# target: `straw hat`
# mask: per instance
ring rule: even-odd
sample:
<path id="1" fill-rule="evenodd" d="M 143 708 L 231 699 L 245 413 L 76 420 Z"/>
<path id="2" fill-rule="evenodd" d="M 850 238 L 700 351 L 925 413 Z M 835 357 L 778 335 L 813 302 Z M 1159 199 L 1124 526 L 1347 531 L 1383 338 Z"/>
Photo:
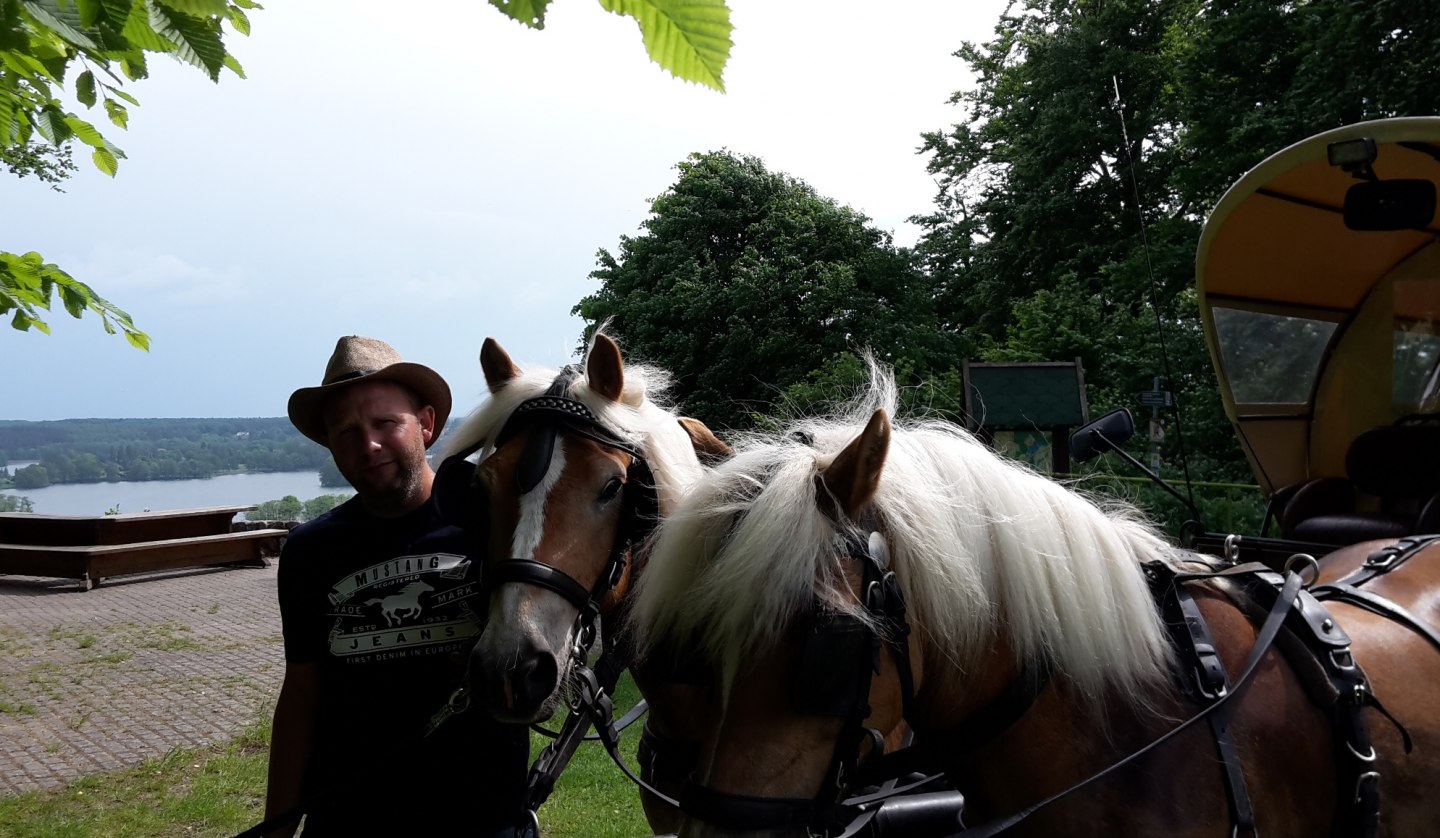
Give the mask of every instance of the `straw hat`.
<path id="1" fill-rule="evenodd" d="M 407 386 L 417 394 L 422 404 L 431 405 L 435 411 L 435 427 L 427 447 L 439 438 L 453 405 L 449 387 L 439 374 L 422 365 L 403 361 L 398 352 L 385 342 L 371 338 L 352 335 L 340 338 L 328 363 L 320 386 L 299 389 L 293 393 L 288 402 L 288 415 L 295 427 L 308 438 L 329 447 L 323 419 L 323 407 L 326 399 L 339 390 L 360 381 L 390 380 Z"/>

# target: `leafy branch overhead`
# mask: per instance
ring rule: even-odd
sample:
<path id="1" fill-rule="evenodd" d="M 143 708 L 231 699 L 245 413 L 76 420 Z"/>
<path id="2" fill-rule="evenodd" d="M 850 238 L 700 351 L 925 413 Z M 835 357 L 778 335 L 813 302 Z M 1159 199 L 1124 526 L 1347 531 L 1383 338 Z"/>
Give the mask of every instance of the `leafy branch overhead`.
<path id="1" fill-rule="evenodd" d="M 253 0 L 0 0 L 0 160 L 14 175 L 39 177 L 53 184 L 68 174 L 71 149 L 78 143 L 89 148 L 93 166 L 113 178 L 126 154 L 106 137 L 93 119 L 75 112 L 62 99 L 69 99 L 88 112 L 100 110 L 115 128 L 128 128 L 129 108 L 140 104 L 124 87 L 148 76 L 150 55 L 166 55 L 197 68 L 216 83 L 226 68 L 243 79 L 243 70 L 224 42 L 229 31 L 250 35 L 249 11 L 262 8 Z M 723 72 L 732 43 L 729 10 L 724 0 L 599 0 L 605 10 L 637 20 L 649 57 L 677 77 L 723 91 Z M 149 337 L 134 327 L 130 316 L 36 253 L 19 254 L 0 251 L 0 315 L 9 316 L 14 329 L 50 332 L 42 316 L 58 294 L 67 312 L 78 318 L 88 311 L 99 315 L 107 332 L 122 331 L 132 345 L 148 349 Z M 548 0 L 489 0 L 505 14 L 533 28 L 543 28 Z"/>
<path id="2" fill-rule="evenodd" d="M 724 92 L 723 73 L 732 46 L 730 12 L 724 0 L 598 0 L 606 11 L 633 18 L 639 26 L 647 53 L 652 60 L 678 78 Z M 545 14 L 551 0 L 488 0 L 501 12 L 529 27 L 543 30 Z"/>
<path id="3" fill-rule="evenodd" d="M 147 335 L 135 328 L 130 316 L 101 297 L 87 286 L 53 264 L 45 263 L 39 253 L 32 252 L 22 255 L 0 252 L 0 316 L 10 316 L 13 328 L 25 331 L 33 327 L 43 333 L 49 334 L 49 327 L 38 315 L 39 311 L 49 309 L 53 298 L 58 296 L 67 312 L 79 319 L 87 310 L 99 316 L 107 333 L 122 332 L 129 343 L 139 349 L 148 350 L 150 341 Z"/>
<path id="4" fill-rule="evenodd" d="M 88 112 L 99 106 L 113 127 L 127 128 L 130 108 L 140 103 L 122 86 L 147 77 L 149 55 L 168 55 L 193 66 L 217 82 L 224 68 L 243 78 L 243 69 L 224 44 L 224 24 L 243 35 L 250 32 L 246 11 L 261 8 L 252 0 L 0 0 L 0 148 L 13 173 L 43 175 L 56 167 L 38 168 L 52 160 L 68 160 L 72 140 L 89 147 L 94 167 L 113 177 L 126 154 L 103 134 L 94 121 L 71 110 L 61 98 L 67 93 Z M 122 332 L 133 346 L 148 349 L 149 337 L 134 327 L 130 316 L 36 253 L 18 254 L 0 251 L 0 315 L 9 315 L 14 329 L 50 332 L 40 315 L 58 294 L 66 311 L 77 318 L 89 311 L 99 315 L 108 333 Z M 58 151 L 48 156 L 26 149 L 43 148 L 31 140 L 42 140 Z"/>
<path id="5" fill-rule="evenodd" d="M 148 76 L 147 55 L 164 53 L 199 69 L 216 82 L 225 67 L 243 78 L 241 66 L 224 46 L 222 23 L 245 35 L 250 31 L 246 10 L 260 7 L 248 0 L 0 0 L 0 147 L 28 144 L 35 133 L 57 147 L 73 139 L 91 147 L 94 166 L 113 177 L 125 153 L 103 136 L 93 122 L 66 108 L 60 98 L 70 84 L 75 101 L 89 110 L 99 104 L 114 127 L 127 128 L 128 107 L 140 104 L 122 86 Z"/>

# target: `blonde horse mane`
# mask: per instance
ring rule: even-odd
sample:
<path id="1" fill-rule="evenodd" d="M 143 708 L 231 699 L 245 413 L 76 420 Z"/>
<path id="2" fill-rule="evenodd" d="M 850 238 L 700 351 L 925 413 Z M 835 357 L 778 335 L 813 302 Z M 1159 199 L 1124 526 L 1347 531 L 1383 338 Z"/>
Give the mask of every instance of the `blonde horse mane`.
<path id="1" fill-rule="evenodd" d="M 835 601 L 847 538 L 864 538 L 871 528 L 884 533 L 915 631 L 967 673 L 982 664 L 1003 632 L 1020 660 L 1046 660 L 1098 705 L 1110 687 L 1136 697 L 1165 670 L 1169 648 L 1140 567 L 1154 558 L 1174 564 L 1184 559 L 1129 507 L 1104 508 L 1061 485 L 996 454 L 964 430 L 941 421 L 897 420 L 878 490 L 862 521 L 837 524 L 818 510 L 816 475 L 858 434 L 877 407 L 896 417 L 897 391 L 891 373 L 872 361 L 869 388 L 836 416 L 801 420 L 777 435 L 753 435 L 738 442 L 735 456 L 708 473 L 661 524 L 647 570 L 638 587 L 632 619 L 644 651 L 661 647 L 700 650 L 722 666 L 728 684 L 746 656 L 776 640 L 818 597 Z"/>
<path id="2" fill-rule="evenodd" d="M 630 440 L 646 456 L 654 476 L 663 515 L 704 472 L 688 436 L 666 398 L 671 382 L 670 374 L 655 366 L 627 362 L 624 366 L 624 386 L 619 402 L 611 401 L 592 390 L 581 362 L 581 375 L 573 382 L 569 397 L 586 405 L 604 426 Z M 544 394 L 560 371 L 540 366 L 528 366 L 470 413 L 433 456 L 436 464 L 459 452 L 478 450 L 482 459 L 493 451 L 495 439 L 517 406 L 526 400 Z M 587 348 L 586 359 L 602 331 L 598 329 Z"/>

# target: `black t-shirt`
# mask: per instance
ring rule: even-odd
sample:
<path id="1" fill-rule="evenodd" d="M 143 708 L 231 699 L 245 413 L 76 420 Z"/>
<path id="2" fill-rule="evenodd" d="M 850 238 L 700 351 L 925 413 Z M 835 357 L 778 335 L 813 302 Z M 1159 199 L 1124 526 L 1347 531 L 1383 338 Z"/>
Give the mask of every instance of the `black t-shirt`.
<path id="1" fill-rule="evenodd" d="M 451 717 L 429 737 L 423 731 L 464 678 L 466 660 L 484 624 L 485 597 L 479 582 L 483 565 L 466 533 L 441 521 L 432 502 L 399 519 L 374 517 L 355 498 L 291 532 L 280 557 L 278 574 L 279 598 L 287 663 L 318 663 L 321 680 L 320 712 L 311 772 L 308 777 L 306 835 L 482 835 L 517 821 L 522 812 L 529 746 L 526 726 L 498 724 L 479 706 Z"/>

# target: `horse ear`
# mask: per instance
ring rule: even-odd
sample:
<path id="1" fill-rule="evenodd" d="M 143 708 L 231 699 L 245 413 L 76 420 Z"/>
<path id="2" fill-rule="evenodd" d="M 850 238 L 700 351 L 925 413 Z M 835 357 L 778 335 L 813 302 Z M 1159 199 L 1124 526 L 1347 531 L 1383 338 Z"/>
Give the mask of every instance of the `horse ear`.
<path id="1" fill-rule="evenodd" d="M 601 333 L 596 335 L 586 360 L 586 372 L 588 384 L 591 390 L 610 401 L 620 401 L 624 386 L 623 363 L 618 345 L 609 337 Z"/>
<path id="2" fill-rule="evenodd" d="M 498 342 L 488 336 L 482 345 L 479 360 L 489 389 L 493 394 L 521 373 L 519 369 Z"/>
<path id="3" fill-rule="evenodd" d="M 703 465 L 712 466 L 729 459 L 733 454 L 731 447 L 721 440 L 700 420 L 690 417 L 679 417 L 678 422 L 689 436 L 696 455 Z"/>
<path id="4" fill-rule="evenodd" d="M 884 409 L 877 409 L 860 435 L 850 442 L 816 478 L 818 499 L 823 511 L 829 513 L 837 510 L 852 519 L 874 497 L 886 459 L 891 436 L 891 424 Z"/>

